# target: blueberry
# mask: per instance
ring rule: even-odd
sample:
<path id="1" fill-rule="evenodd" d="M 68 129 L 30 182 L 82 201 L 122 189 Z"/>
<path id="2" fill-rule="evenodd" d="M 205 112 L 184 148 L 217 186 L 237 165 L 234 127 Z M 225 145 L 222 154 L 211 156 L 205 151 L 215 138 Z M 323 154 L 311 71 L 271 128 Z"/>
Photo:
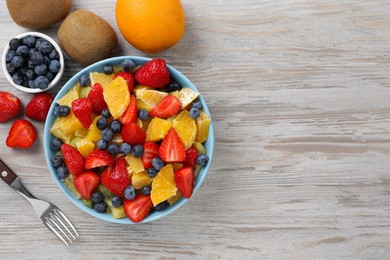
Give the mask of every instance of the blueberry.
<path id="1" fill-rule="evenodd" d="M 23 45 L 22 45 L 17 48 L 15 53 L 17 53 L 15 54 L 23 57 L 27 57 L 29 54 L 29 50 L 27 46 Z"/>
<path id="2" fill-rule="evenodd" d="M 43 56 L 40 52 L 36 51 L 32 53 L 31 53 L 30 57 L 30 61 L 35 65 L 39 65 L 43 63 L 43 61 L 44 63 Z"/>
<path id="3" fill-rule="evenodd" d="M 121 123 L 117 120 L 113 120 L 110 124 L 110 129 L 115 133 L 116 133 L 120 132 L 121 128 Z"/>
<path id="4" fill-rule="evenodd" d="M 68 169 L 64 166 L 59 166 L 56 170 L 57 174 L 59 178 L 59 179 L 63 180 L 64 179 L 68 176 Z"/>
<path id="5" fill-rule="evenodd" d="M 58 109 L 57 116 L 60 117 L 64 117 L 68 115 L 69 115 L 70 111 L 70 108 L 68 106 L 64 105 L 63 106 L 59 106 Z"/>
<path id="6" fill-rule="evenodd" d="M 28 87 L 31 88 L 35 88 L 34 81 L 35 80 L 28 80 Z"/>
<path id="7" fill-rule="evenodd" d="M 103 130 L 108 127 L 108 122 L 107 118 L 103 117 L 102 117 L 98 119 L 96 123 L 97 128 L 101 130 Z"/>
<path id="8" fill-rule="evenodd" d="M 35 66 L 30 59 L 29 61 L 28 59 L 27 67 L 30 69 L 34 69 L 35 67 Z"/>
<path id="9" fill-rule="evenodd" d="M 168 201 L 164 201 L 160 203 L 155 206 L 154 205 L 154 210 L 161 211 L 165 210 L 169 205 L 169 202 Z"/>
<path id="10" fill-rule="evenodd" d="M 32 80 L 36 78 L 36 75 L 34 71 L 35 70 L 29 69 L 26 71 L 26 75 L 27 79 Z"/>
<path id="11" fill-rule="evenodd" d="M 11 74 L 15 73 L 16 69 L 14 64 L 11 63 L 7 63 L 6 66 L 7 72 Z"/>
<path id="12" fill-rule="evenodd" d="M 209 160 L 209 159 L 208 155 L 204 154 L 200 154 L 197 158 L 197 160 L 196 160 L 199 165 L 203 166 L 207 165 L 207 164 Z"/>
<path id="13" fill-rule="evenodd" d="M 51 60 L 58 60 L 59 58 L 59 54 L 57 50 L 53 49 L 49 54 L 50 55 L 48 55 Z"/>
<path id="14" fill-rule="evenodd" d="M 106 141 L 102 139 L 99 139 L 97 143 L 98 149 L 102 150 L 106 150 L 108 146 L 108 145 L 107 141 Z"/>
<path id="15" fill-rule="evenodd" d="M 36 66 L 35 65 L 34 72 L 37 73 L 35 74 L 39 76 L 40 75 L 45 75 L 47 72 L 47 66 L 45 64 L 41 64 Z"/>
<path id="16" fill-rule="evenodd" d="M 21 85 L 24 87 L 29 88 L 28 81 L 28 79 L 24 78 L 23 77 L 23 81 Z"/>
<path id="17" fill-rule="evenodd" d="M 135 65 L 133 61 L 129 59 L 125 59 L 127 60 L 123 60 L 121 63 L 121 67 L 123 71 L 124 69 L 124 71 L 128 72 L 132 71 Z"/>
<path id="18" fill-rule="evenodd" d="M 132 155 L 135 157 L 141 157 L 144 152 L 144 149 L 142 145 L 138 144 L 132 147 Z"/>
<path id="19" fill-rule="evenodd" d="M 199 117 L 200 116 L 200 112 L 198 108 L 193 107 L 190 109 L 190 113 L 189 113 L 191 118 L 195 119 Z"/>
<path id="20" fill-rule="evenodd" d="M 43 61 L 45 65 L 46 63 L 47 67 L 49 65 L 51 61 L 49 57 L 47 56 L 43 56 Z"/>
<path id="21" fill-rule="evenodd" d="M 53 72 L 49 71 L 48 71 L 45 76 L 49 81 L 49 82 L 53 80 L 54 79 L 54 75 Z"/>
<path id="22" fill-rule="evenodd" d="M 151 187 L 150 186 L 146 186 L 141 189 L 141 193 L 145 195 L 149 195 L 151 192 Z"/>
<path id="23" fill-rule="evenodd" d="M 31 55 L 35 52 L 38 51 L 34 48 L 30 48 L 29 51 L 29 56 L 31 59 Z"/>
<path id="24" fill-rule="evenodd" d="M 45 40 L 41 38 L 37 38 L 39 39 L 36 39 L 35 46 L 36 49 L 39 50 L 40 50 L 40 47 Z"/>
<path id="25" fill-rule="evenodd" d="M 62 140 L 56 137 L 53 137 L 55 138 L 51 139 L 50 143 L 50 147 L 53 152 L 58 152 L 60 149 L 63 143 Z"/>
<path id="26" fill-rule="evenodd" d="M 191 106 L 192 108 L 196 108 L 200 110 L 202 108 L 202 104 L 201 104 L 200 100 L 197 100 L 193 102 Z"/>
<path id="27" fill-rule="evenodd" d="M 108 109 L 103 109 L 101 115 L 102 113 L 102 116 L 106 118 L 110 118 L 111 116 L 111 115 Z"/>
<path id="28" fill-rule="evenodd" d="M 133 200 L 135 196 L 135 190 L 133 186 L 129 185 L 124 191 L 124 197 L 128 200 Z"/>
<path id="29" fill-rule="evenodd" d="M 24 58 L 18 55 L 16 55 L 12 58 L 11 63 L 16 67 L 14 68 L 19 68 L 23 66 L 24 62 Z"/>
<path id="30" fill-rule="evenodd" d="M 103 72 L 107 75 L 111 75 L 113 72 L 113 66 L 109 65 L 107 65 L 103 67 Z"/>
<path id="31" fill-rule="evenodd" d="M 123 205 L 123 199 L 120 197 L 115 195 L 114 197 L 113 195 L 111 202 L 112 202 L 112 206 L 115 208 L 117 208 Z"/>
<path id="32" fill-rule="evenodd" d="M 19 74 L 23 76 L 27 76 L 26 75 L 28 69 L 24 67 L 22 67 L 18 69 Z"/>
<path id="33" fill-rule="evenodd" d="M 86 87 L 91 84 L 90 78 L 88 74 L 84 74 L 79 78 L 79 82 L 81 86 Z"/>
<path id="34" fill-rule="evenodd" d="M 49 65 L 49 70 L 54 73 L 60 72 L 59 71 L 61 66 L 59 61 L 55 60 L 52 60 Z"/>
<path id="35" fill-rule="evenodd" d="M 156 157 L 152 159 L 152 165 L 157 171 L 161 170 L 164 166 L 164 163 L 160 158 Z"/>
<path id="36" fill-rule="evenodd" d="M 23 81 L 23 78 L 21 74 L 19 73 L 14 73 L 12 76 L 13 82 L 18 85 L 21 85 Z"/>
<path id="37" fill-rule="evenodd" d="M 16 50 L 19 46 L 20 46 L 21 42 L 19 39 L 15 38 L 11 39 L 9 43 L 10 49 Z"/>
<path id="38" fill-rule="evenodd" d="M 112 154 L 110 155 L 115 155 L 119 153 L 119 149 L 120 150 L 118 145 L 114 143 L 112 143 L 108 145 L 107 149 L 108 153 Z"/>
<path id="39" fill-rule="evenodd" d="M 101 213 L 105 212 L 107 207 L 107 204 L 103 201 L 99 202 L 93 204 L 95 205 L 93 205 L 96 212 Z"/>
<path id="40" fill-rule="evenodd" d="M 44 40 L 43 40 L 41 44 L 39 44 L 38 49 L 37 47 L 38 51 L 39 51 L 44 55 L 48 55 L 53 50 L 53 46 L 48 41 Z"/>
<path id="41" fill-rule="evenodd" d="M 131 153 L 131 149 L 132 149 L 131 145 L 127 143 L 122 143 L 120 146 L 120 152 L 121 152 L 126 155 Z"/>
<path id="42" fill-rule="evenodd" d="M 144 109 L 140 109 L 138 112 L 138 117 L 142 120 L 144 121 L 148 119 L 148 111 Z"/>
<path id="43" fill-rule="evenodd" d="M 156 169 L 152 168 L 148 168 L 147 170 L 147 174 L 150 178 L 154 178 L 158 173 L 158 171 Z"/>
<path id="44" fill-rule="evenodd" d="M 94 191 L 96 192 L 93 192 L 91 196 L 91 200 L 95 203 L 97 203 L 103 201 L 104 197 L 103 193 L 99 191 Z"/>
<path id="45" fill-rule="evenodd" d="M 15 55 L 16 54 L 15 50 L 9 50 L 6 55 L 6 61 L 9 62 L 10 62 Z"/>
<path id="46" fill-rule="evenodd" d="M 49 84 L 49 80 L 44 76 L 38 76 L 34 81 L 34 86 L 35 84 L 36 88 L 45 89 L 47 88 Z"/>
<path id="47" fill-rule="evenodd" d="M 27 46 L 29 48 L 31 48 L 35 46 L 35 44 L 36 40 L 34 36 L 30 35 L 28 35 L 26 36 L 21 39 L 23 44 Z"/>
<path id="48" fill-rule="evenodd" d="M 58 168 L 59 166 L 63 165 L 63 160 L 62 156 L 58 155 L 54 155 L 51 160 L 51 163 L 54 168 Z"/>
<path id="49" fill-rule="evenodd" d="M 108 142 L 109 142 L 113 139 L 114 135 L 113 131 L 109 128 L 104 129 L 101 133 L 103 141 L 104 140 Z"/>
<path id="50" fill-rule="evenodd" d="M 166 91 L 169 92 L 173 92 L 179 90 L 183 89 L 182 88 L 181 84 L 177 83 L 179 82 L 171 81 L 166 87 Z"/>

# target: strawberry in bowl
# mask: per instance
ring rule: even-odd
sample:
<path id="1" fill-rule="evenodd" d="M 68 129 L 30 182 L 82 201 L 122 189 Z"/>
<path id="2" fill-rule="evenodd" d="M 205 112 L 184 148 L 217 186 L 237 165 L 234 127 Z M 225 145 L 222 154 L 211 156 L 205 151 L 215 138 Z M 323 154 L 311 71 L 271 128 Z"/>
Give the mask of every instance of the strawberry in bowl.
<path id="1" fill-rule="evenodd" d="M 169 65 L 162 59 L 152 59 L 130 56 L 125 56 L 104 60 L 86 68 L 70 79 L 55 98 L 51 107 L 46 121 L 44 138 L 45 156 L 51 173 L 56 182 L 67 197 L 82 210 L 96 217 L 107 221 L 126 224 L 143 223 L 159 219 L 171 213 L 187 202 L 199 188 L 205 178 L 211 163 L 214 141 L 212 124 L 208 108 L 196 88 L 185 76 Z"/>

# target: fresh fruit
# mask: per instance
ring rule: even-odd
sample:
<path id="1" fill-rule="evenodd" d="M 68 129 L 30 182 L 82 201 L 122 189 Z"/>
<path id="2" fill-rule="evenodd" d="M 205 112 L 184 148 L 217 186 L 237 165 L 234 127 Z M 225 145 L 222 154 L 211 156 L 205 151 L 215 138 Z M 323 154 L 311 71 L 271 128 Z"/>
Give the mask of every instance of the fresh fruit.
<path id="1" fill-rule="evenodd" d="M 164 163 L 160 158 L 156 157 L 152 159 L 152 164 L 153 168 L 157 170 L 158 171 L 160 171 L 165 165 Z"/>
<path id="2" fill-rule="evenodd" d="M 92 103 L 93 111 L 96 113 L 101 114 L 103 110 L 107 108 L 107 105 L 104 99 L 103 94 L 103 88 L 101 84 L 99 83 L 95 83 L 92 87 L 88 95 L 88 99 L 92 101 Z"/>
<path id="3" fill-rule="evenodd" d="M 76 117 L 80 122 L 84 128 L 88 129 L 92 123 L 93 121 L 92 110 L 93 110 L 92 106 L 92 102 L 90 99 L 86 98 L 81 98 L 74 100 L 72 103 L 72 107 L 71 109 Z"/>
<path id="4" fill-rule="evenodd" d="M 117 0 L 115 12 L 117 24 L 120 31 L 127 41 L 136 48 L 146 53 L 150 54 L 162 52 L 166 49 L 171 47 L 179 42 L 184 33 L 185 27 L 185 15 L 180 0 L 162 1 L 164 0 L 147 0 L 143 1 L 135 0 Z"/>
<path id="5" fill-rule="evenodd" d="M 174 176 L 174 180 L 177 187 L 177 188 L 182 195 L 187 198 L 190 198 L 192 194 L 194 185 L 194 175 L 193 168 L 188 166 L 184 166 L 186 167 L 181 168 L 175 172 Z"/>
<path id="6" fill-rule="evenodd" d="M 142 145 L 141 144 L 137 144 L 133 146 L 132 149 L 132 155 L 137 158 L 141 157 L 143 155 L 144 149 Z"/>
<path id="7" fill-rule="evenodd" d="M 131 178 L 131 182 L 132 186 L 136 189 L 140 189 L 146 186 L 150 185 L 151 181 L 152 183 L 152 178 L 148 176 L 147 172 L 145 171 L 135 174 L 132 174 Z"/>
<path id="8" fill-rule="evenodd" d="M 164 59 L 153 59 L 143 65 L 138 69 L 137 69 L 135 73 L 135 77 L 136 81 L 143 85 L 154 88 L 162 88 L 167 85 L 170 81 L 170 75 L 166 63 Z"/>
<path id="9" fill-rule="evenodd" d="M 130 168 L 134 174 L 137 174 L 141 172 L 145 171 L 145 169 L 142 162 L 141 158 L 135 157 L 131 154 L 130 154 L 125 157 L 125 158 Z"/>
<path id="10" fill-rule="evenodd" d="M 136 223 L 140 222 L 148 215 L 151 210 L 153 206 L 150 195 L 137 194 L 133 200 L 125 200 L 123 207 L 124 207 L 125 212 L 129 219 Z"/>
<path id="11" fill-rule="evenodd" d="M 112 116 L 116 119 L 120 118 L 127 108 L 130 102 L 130 94 L 128 90 L 127 82 L 121 77 L 117 77 L 107 86 L 103 90 L 103 95 L 109 110 Z"/>
<path id="12" fill-rule="evenodd" d="M 152 159 L 160 156 L 159 151 L 159 147 L 156 143 L 152 142 L 147 142 L 143 144 L 144 150 L 144 152 L 141 158 L 143 165 L 145 169 L 152 167 Z"/>
<path id="13" fill-rule="evenodd" d="M 190 148 L 195 140 L 196 139 L 197 131 L 197 127 L 194 119 L 190 117 L 189 112 L 186 110 L 182 110 L 174 119 L 172 124 L 172 128 L 176 131 L 180 138 L 186 150 Z"/>
<path id="14" fill-rule="evenodd" d="M 91 85 L 93 86 L 98 83 L 99 84 L 103 87 L 102 88 L 106 87 L 114 78 L 114 76 L 113 74 L 109 74 L 96 72 L 90 72 L 89 75 Z"/>
<path id="15" fill-rule="evenodd" d="M 159 117 L 154 117 L 151 121 L 147 129 L 146 134 L 146 142 L 155 142 L 163 139 L 171 128 L 172 124 L 172 122 L 167 120 L 158 118 Z"/>
<path id="16" fill-rule="evenodd" d="M 177 189 L 174 179 L 174 174 L 173 169 L 171 164 L 168 164 L 162 168 L 157 175 L 153 180 L 152 184 L 151 199 L 153 203 L 153 205 L 156 205 L 166 200 L 175 195 L 176 195 Z"/>
<path id="17" fill-rule="evenodd" d="M 97 122 L 101 117 L 102 116 L 97 116 L 93 121 L 89 128 L 88 127 L 88 132 L 85 138 L 93 142 L 96 142 L 100 140 L 101 136 L 101 132 L 99 128 L 97 126 Z"/>
<path id="18" fill-rule="evenodd" d="M 94 172 L 92 171 L 86 171 L 76 176 L 74 180 L 74 184 L 76 189 L 80 194 L 83 199 L 87 200 L 91 199 L 92 194 L 100 183 L 100 176 Z"/>
<path id="19" fill-rule="evenodd" d="M 107 208 L 107 204 L 103 201 L 96 203 L 93 204 L 93 208 L 94 208 L 96 212 L 101 213 L 105 212 Z"/>
<path id="20" fill-rule="evenodd" d="M 134 123 L 130 123 L 123 126 L 121 130 L 121 134 L 124 142 L 128 143 L 133 146 L 137 144 L 142 144 L 145 142 L 146 134 L 139 126 Z"/>
<path id="21" fill-rule="evenodd" d="M 149 115 L 148 111 L 144 109 L 140 109 L 138 112 L 138 118 L 143 121 L 144 121 L 148 120 Z"/>
<path id="22" fill-rule="evenodd" d="M 72 174 L 76 176 L 84 172 L 85 168 L 84 166 L 85 162 L 84 158 L 77 149 L 68 144 L 62 144 L 61 149 L 62 155 L 64 159 L 65 164 L 68 169 L 68 171 Z"/>
<path id="23" fill-rule="evenodd" d="M 190 147 L 186 152 L 186 157 L 183 163 L 184 166 L 188 166 L 192 168 L 193 169 L 195 169 L 197 159 L 198 155 L 198 152 L 196 148 L 192 147 Z"/>
<path id="24" fill-rule="evenodd" d="M 95 144 L 91 141 L 85 138 L 82 138 L 76 142 L 76 147 L 77 149 L 81 154 L 85 159 L 94 149 L 95 147 Z"/>
<path id="25" fill-rule="evenodd" d="M 157 90 L 146 90 L 140 95 L 140 99 L 144 102 L 151 108 L 153 108 L 159 103 L 168 95 L 169 95 L 168 93 L 159 91 Z"/>
<path id="26" fill-rule="evenodd" d="M 128 106 L 126 110 L 119 119 L 119 120 L 122 124 L 135 123 L 137 119 L 138 112 L 137 109 L 136 100 L 134 96 L 135 95 L 130 95 L 130 101 Z"/>
<path id="27" fill-rule="evenodd" d="M 112 144 L 108 144 L 107 151 L 109 154 L 114 155 L 118 154 L 120 149 L 118 145 L 114 143 L 110 143 Z"/>
<path id="28" fill-rule="evenodd" d="M 131 149 L 132 149 L 131 145 L 127 143 L 123 143 L 123 139 L 122 142 L 120 145 L 120 152 L 124 154 L 125 155 L 127 155 L 131 153 Z"/>
<path id="29" fill-rule="evenodd" d="M 201 144 L 203 143 L 198 142 L 194 142 L 193 147 L 196 148 L 197 152 L 198 150 L 198 154 L 206 154 L 207 150 L 206 152 L 206 148 Z"/>
<path id="30" fill-rule="evenodd" d="M 164 210 L 170 205 L 167 200 L 165 201 L 164 201 L 156 205 L 155 205 L 153 209 L 157 211 L 162 211 Z"/>
<path id="31" fill-rule="evenodd" d="M 193 107 L 191 108 L 189 113 L 191 118 L 195 119 L 199 117 L 200 116 L 200 112 L 198 108 Z"/>
<path id="32" fill-rule="evenodd" d="M 135 190 L 133 186 L 130 185 L 125 189 L 124 194 L 125 199 L 129 200 L 133 200 L 135 197 Z"/>
<path id="33" fill-rule="evenodd" d="M 103 201 L 104 199 L 104 194 L 100 191 L 98 190 L 96 191 L 91 194 L 91 198 L 92 202 L 96 203 L 99 202 Z"/>
<path id="34" fill-rule="evenodd" d="M 161 158 L 164 162 L 181 162 L 185 159 L 186 153 L 184 146 L 175 130 L 172 127 L 162 142 L 159 150 Z"/>
<path id="35" fill-rule="evenodd" d="M 113 120 L 109 125 L 109 127 L 112 131 L 114 134 L 120 132 L 122 126 L 120 121 L 118 120 Z"/>
<path id="36" fill-rule="evenodd" d="M 8 121 L 14 117 L 20 112 L 21 108 L 21 103 L 18 97 L 8 92 L 0 92 L 0 123 L 2 123 Z"/>
<path id="37" fill-rule="evenodd" d="M 34 119 L 38 121 L 45 122 L 47 115 L 48 112 L 50 108 L 53 98 L 50 94 L 46 93 L 41 93 L 35 95 L 26 106 L 25 111 L 26 116 L 32 119 Z"/>
<path id="38" fill-rule="evenodd" d="M 200 110 L 200 115 L 196 120 L 197 130 L 196 141 L 200 143 L 202 143 L 208 139 L 209 129 L 209 128 L 211 121 L 209 117 L 206 112 L 203 111 L 205 110 Z"/>
<path id="39" fill-rule="evenodd" d="M 34 143 L 37 137 L 37 134 L 35 129 L 33 125 L 28 121 L 23 119 L 19 119 L 14 121 L 11 127 L 8 135 L 6 141 L 6 145 L 11 148 L 27 148 L 31 147 Z"/>
<path id="40" fill-rule="evenodd" d="M 108 152 L 100 150 L 95 150 L 90 153 L 85 160 L 85 169 L 91 169 L 99 167 L 111 165 L 115 163 L 115 161 L 111 155 Z"/>
<path id="41" fill-rule="evenodd" d="M 112 167 L 110 166 L 104 171 L 101 177 L 101 181 L 104 186 L 109 190 L 116 195 L 123 197 L 125 188 L 130 184 L 130 177 L 126 167 L 126 162 L 124 158 L 119 158 L 115 164 Z"/>
<path id="42" fill-rule="evenodd" d="M 192 102 L 198 98 L 199 94 L 199 93 L 189 88 L 182 88 L 178 93 L 178 98 L 181 104 L 181 109 L 186 109 Z"/>
<path id="43" fill-rule="evenodd" d="M 57 175 L 60 180 L 63 180 L 68 177 L 69 173 L 68 175 L 68 168 L 67 170 L 66 166 L 60 165 L 62 166 L 59 166 L 56 170 Z"/>
<path id="44" fill-rule="evenodd" d="M 118 73 L 114 76 L 114 78 L 118 77 L 122 77 L 127 82 L 129 91 L 131 93 L 133 89 L 134 85 L 134 78 L 133 74 L 129 73 L 131 72 L 124 71 L 122 71 Z"/>
<path id="45" fill-rule="evenodd" d="M 68 93 L 64 95 L 61 99 L 57 100 L 57 104 L 61 105 L 62 106 L 66 106 L 70 107 L 73 101 L 74 100 L 78 99 L 80 96 L 80 92 L 81 86 L 78 84 L 76 84 Z"/>
<path id="46" fill-rule="evenodd" d="M 164 119 L 169 118 L 177 114 L 180 110 L 180 102 L 177 98 L 172 95 L 168 95 L 150 111 L 149 115 L 153 117 L 166 118 Z"/>
<path id="47" fill-rule="evenodd" d="M 206 166 L 209 160 L 209 158 L 207 154 L 200 154 L 197 159 L 197 163 L 202 166 Z"/>

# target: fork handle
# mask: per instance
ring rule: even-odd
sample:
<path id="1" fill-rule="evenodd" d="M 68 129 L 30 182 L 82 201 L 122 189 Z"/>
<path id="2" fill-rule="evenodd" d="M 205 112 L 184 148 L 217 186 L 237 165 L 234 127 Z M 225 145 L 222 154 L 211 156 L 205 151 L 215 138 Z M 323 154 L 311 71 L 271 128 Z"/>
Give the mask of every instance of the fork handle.
<path id="1" fill-rule="evenodd" d="M 0 158 L 0 175 L 1 179 L 2 179 L 9 185 L 11 185 L 14 180 L 18 177 Z"/>

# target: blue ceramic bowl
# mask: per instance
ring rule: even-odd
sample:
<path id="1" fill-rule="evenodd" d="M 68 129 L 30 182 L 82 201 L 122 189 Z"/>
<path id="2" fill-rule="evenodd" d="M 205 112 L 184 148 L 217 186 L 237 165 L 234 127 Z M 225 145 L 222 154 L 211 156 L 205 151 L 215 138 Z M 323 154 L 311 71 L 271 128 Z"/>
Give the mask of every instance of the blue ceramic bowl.
<path id="1" fill-rule="evenodd" d="M 133 56 L 121 56 L 100 61 L 85 68 L 71 78 L 61 89 L 55 98 L 48 114 L 44 130 L 44 149 L 46 161 L 51 174 L 53 178 L 66 197 L 82 210 L 95 217 L 106 221 L 123 224 L 136 224 L 127 218 L 119 219 L 113 218 L 110 214 L 104 213 L 99 213 L 83 204 L 82 201 L 78 200 L 70 190 L 62 182 L 57 176 L 55 169 L 51 164 L 50 161 L 54 154 L 50 147 L 50 141 L 53 137 L 50 133 L 50 129 L 55 119 L 54 112 L 55 103 L 69 91 L 76 83 L 80 77 L 82 75 L 93 71 L 102 72 L 105 65 L 118 65 L 125 59 L 131 59 L 137 65 L 142 65 L 151 59 L 148 58 Z M 209 157 L 209 163 L 201 169 L 195 181 L 194 194 L 196 193 L 205 179 L 211 164 L 214 147 L 214 136 L 213 125 L 211 121 L 209 132 L 209 136 L 204 145 L 207 150 L 207 153 Z M 145 218 L 141 223 L 145 223 L 157 220 L 170 214 L 185 204 L 190 199 L 181 198 L 174 204 L 170 206 L 163 211 L 154 211 Z M 168 65 L 169 70 L 171 77 L 181 84 L 182 86 L 191 88 L 195 91 L 199 92 L 189 79 L 173 67 Z M 203 98 L 199 95 L 199 100 L 201 101 L 204 111 L 210 116 L 208 108 Z"/>

